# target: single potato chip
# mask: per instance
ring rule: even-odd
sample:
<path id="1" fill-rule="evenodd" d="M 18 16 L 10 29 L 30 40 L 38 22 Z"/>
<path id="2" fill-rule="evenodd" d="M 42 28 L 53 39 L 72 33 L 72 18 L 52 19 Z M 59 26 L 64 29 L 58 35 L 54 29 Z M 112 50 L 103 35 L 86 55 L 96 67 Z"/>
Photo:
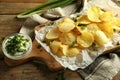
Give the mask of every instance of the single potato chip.
<path id="1" fill-rule="evenodd" d="M 53 40 L 55 41 L 50 42 L 50 46 L 51 50 L 53 53 L 57 54 L 58 50 L 59 50 L 61 45 L 62 45 L 61 42 L 57 41 Z"/>
<path id="2" fill-rule="evenodd" d="M 80 52 L 81 50 L 77 48 L 69 48 L 67 52 L 66 56 L 70 56 L 70 57 L 74 56 L 78 54 L 80 54 Z"/>
<path id="3" fill-rule="evenodd" d="M 46 34 L 46 38 L 49 39 L 54 39 L 58 38 L 61 33 L 60 32 L 57 27 L 56 27 L 52 29 Z"/>
<path id="4" fill-rule="evenodd" d="M 87 30 L 92 33 L 93 33 L 98 30 L 100 30 L 100 29 L 97 25 L 96 23 L 92 23 L 87 25 Z"/>
<path id="5" fill-rule="evenodd" d="M 74 23 L 74 21 L 70 18 L 67 17 L 65 18 L 60 22 L 65 22 Z"/>
<path id="6" fill-rule="evenodd" d="M 60 48 L 61 52 L 63 53 L 60 54 L 66 56 L 67 54 L 68 49 L 68 45 L 61 45 Z"/>
<path id="7" fill-rule="evenodd" d="M 101 9 L 99 7 L 93 6 L 89 8 L 87 14 L 89 20 L 93 22 L 101 22 L 101 21 L 99 17 L 101 13 Z"/>
<path id="8" fill-rule="evenodd" d="M 59 31 L 64 32 L 69 32 L 75 28 L 75 23 L 63 22 L 64 23 L 59 23 L 58 25 Z"/>
<path id="9" fill-rule="evenodd" d="M 87 47 L 91 46 L 94 41 L 94 37 L 93 37 L 92 33 L 85 31 L 83 32 L 82 33 L 82 34 L 78 36 L 77 37 L 77 43 L 81 45 L 83 47 Z"/>
<path id="10" fill-rule="evenodd" d="M 120 19 L 116 18 L 115 18 L 113 22 L 115 25 L 116 26 L 120 27 Z"/>
<path id="11" fill-rule="evenodd" d="M 113 29 L 114 23 L 113 25 L 110 21 L 108 22 L 103 22 L 98 24 L 99 28 L 106 34 L 108 38 L 111 38 L 114 32 Z"/>
<path id="12" fill-rule="evenodd" d="M 67 55 L 68 47 L 68 45 L 62 45 L 64 44 L 60 45 L 59 49 L 56 53 L 55 55 L 59 56 L 57 57 L 66 56 Z"/>
<path id="13" fill-rule="evenodd" d="M 105 12 L 100 15 L 100 20 L 103 21 L 111 21 L 114 17 L 113 13 L 109 12 Z"/>
<path id="14" fill-rule="evenodd" d="M 108 38 L 107 37 L 103 31 L 98 30 L 98 32 L 97 30 L 94 34 L 95 41 L 98 45 L 102 46 L 108 42 Z"/>
<path id="15" fill-rule="evenodd" d="M 77 18 L 77 23 L 80 24 L 90 24 L 92 22 L 88 19 L 87 15 L 82 15 Z"/>
<path id="16" fill-rule="evenodd" d="M 61 33 L 60 38 L 59 36 L 60 42 L 62 42 L 64 44 L 68 45 L 72 45 L 70 44 L 74 41 L 76 41 L 76 36 L 71 32 L 67 33 Z"/>
<path id="17" fill-rule="evenodd" d="M 118 26 L 114 26 L 113 28 L 114 32 L 120 32 L 120 27 Z"/>

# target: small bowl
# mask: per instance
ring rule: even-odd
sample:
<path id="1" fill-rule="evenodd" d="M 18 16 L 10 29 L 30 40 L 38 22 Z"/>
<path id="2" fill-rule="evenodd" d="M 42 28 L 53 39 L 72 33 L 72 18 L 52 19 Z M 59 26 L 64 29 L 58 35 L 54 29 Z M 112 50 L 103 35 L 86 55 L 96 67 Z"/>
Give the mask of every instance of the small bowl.
<path id="1" fill-rule="evenodd" d="M 30 37 L 26 34 L 20 33 L 16 33 L 14 34 L 13 34 L 5 38 L 2 43 L 2 50 L 5 56 L 9 58 L 14 60 L 18 60 L 23 58 L 30 54 L 30 53 L 32 49 L 32 41 Z M 26 44 L 26 47 L 24 48 L 28 49 L 23 52 L 17 52 L 13 51 L 14 55 L 10 54 L 8 50 L 6 48 L 7 45 L 10 44 L 15 44 L 13 45 L 19 44 L 14 42 L 12 43 L 7 42 L 10 41 L 10 37 L 12 39 L 16 36 L 18 35 L 22 36 L 28 41 L 24 44 Z M 15 46 L 14 49 L 12 46 L 13 50 L 15 50 Z M 12 50 L 11 48 L 10 50 Z M 22 39 L 22 41 L 23 41 L 23 40 Z M 17 49 L 17 51 L 18 51 L 18 50 Z"/>

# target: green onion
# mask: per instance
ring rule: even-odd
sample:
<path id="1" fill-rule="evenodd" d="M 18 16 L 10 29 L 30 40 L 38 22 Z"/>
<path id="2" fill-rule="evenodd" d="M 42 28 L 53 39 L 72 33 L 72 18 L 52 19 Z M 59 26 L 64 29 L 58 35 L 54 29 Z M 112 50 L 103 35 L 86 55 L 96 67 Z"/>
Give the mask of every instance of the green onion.
<path id="1" fill-rule="evenodd" d="M 71 46 L 73 46 L 78 42 L 74 41 L 69 45 Z"/>
<path id="2" fill-rule="evenodd" d="M 21 35 L 16 35 L 13 37 L 8 39 L 7 43 L 6 44 L 6 49 L 7 53 L 11 55 L 15 55 L 16 52 L 21 52 L 25 53 L 26 51 L 26 46 L 27 46 L 26 42 L 30 41 L 23 36 Z"/>
<path id="3" fill-rule="evenodd" d="M 41 14 L 49 9 L 50 9 L 58 7 L 64 7 L 71 4 L 75 2 L 77 0 L 49 0 L 49 1 L 43 4 L 37 6 L 33 8 L 29 9 L 24 12 L 21 13 L 17 15 L 17 18 L 24 18 L 29 17 L 34 14 Z"/>
<path id="4" fill-rule="evenodd" d="M 94 42 L 93 41 L 92 46 L 96 46 L 96 43 Z"/>

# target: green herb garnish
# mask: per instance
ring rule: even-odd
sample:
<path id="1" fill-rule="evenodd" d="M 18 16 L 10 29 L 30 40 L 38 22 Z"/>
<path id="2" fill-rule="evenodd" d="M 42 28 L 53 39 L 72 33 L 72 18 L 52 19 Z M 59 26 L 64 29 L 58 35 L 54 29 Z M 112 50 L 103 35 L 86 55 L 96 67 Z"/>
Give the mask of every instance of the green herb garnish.
<path id="1" fill-rule="evenodd" d="M 21 35 L 16 35 L 13 37 L 9 38 L 6 44 L 6 47 L 5 47 L 8 54 L 13 55 L 15 55 L 16 52 L 20 52 L 24 53 L 28 50 L 26 50 L 27 43 L 26 42 L 30 41 L 23 36 Z"/>
<path id="2" fill-rule="evenodd" d="M 119 42 L 118 40 L 117 45 L 120 45 L 120 41 Z"/>
<path id="3" fill-rule="evenodd" d="M 94 42 L 93 41 L 92 46 L 96 46 L 96 43 Z"/>
<path id="4" fill-rule="evenodd" d="M 75 22 L 77 22 L 77 18 L 73 17 L 72 20 Z"/>
<path id="5" fill-rule="evenodd" d="M 77 42 L 78 41 L 73 41 L 70 45 L 70 46 L 74 46 Z"/>
<path id="6" fill-rule="evenodd" d="M 26 10 L 26 11 L 21 13 L 17 15 L 17 18 L 24 18 L 29 17 L 34 14 L 41 14 L 49 9 L 50 9 L 58 7 L 64 7 L 68 5 L 72 4 L 76 2 L 76 0 L 48 0 L 47 2 L 39 5 L 33 8 Z"/>
<path id="7" fill-rule="evenodd" d="M 83 30 L 86 28 L 87 24 L 78 24 L 78 27 L 81 27 L 82 31 Z"/>

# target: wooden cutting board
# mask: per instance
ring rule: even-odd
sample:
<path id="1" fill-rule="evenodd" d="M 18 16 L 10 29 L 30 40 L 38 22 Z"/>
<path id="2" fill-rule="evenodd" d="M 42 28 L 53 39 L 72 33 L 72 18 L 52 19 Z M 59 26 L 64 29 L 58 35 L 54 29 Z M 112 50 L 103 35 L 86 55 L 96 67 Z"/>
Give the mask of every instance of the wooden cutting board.
<path id="1" fill-rule="evenodd" d="M 19 60 L 13 60 L 6 57 L 5 58 L 5 62 L 6 62 L 8 66 L 16 66 L 24 63 L 31 60 L 39 60 L 44 62 L 48 67 L 51 71 L 57 71 L 65 68 L 53 58 L 50 54 L 46 52 L 44 48 L 40 47 L 38 49 L 39 44 L 40 45 L 34 38 L 32 45 L 32 50 L 30 54 L 24 58 Z M 103 52 L 102 55 L 112 52 L 118 49 L 119 47 L 120 49 L 120 45 L 113 48 L 110 48 L 110 49 Z M 35 29 L 35 30 L 39 30 L 41 27 L 42 26 L 44 26 L 42 25 L 40 26 L 36 26 Z M 46 22 L 45 26 L 47 24 Z"/>
<path id="2" fill-rule="evenodd" d="M 19 60 L 13 60 L 6 57 L 4 58 L 6 59 L 4 59 L 7 65 L 10 66 L 16 66 L 22 64 L 26 62 L 35 59 L 33 60 L 38 60 L 42 61 L 47 65 L 50 70 L 55 71 L 63 69 L 63 68 L 60 63 L 59 63 L 48 53 L 41 47 L 38 47 L 40 48 L 37 47 L 41 45 L 34 39 L 32 45 L 32 50 L 30 54 L 24 58 Z M 40 28 L 40 26 L 36 26 L 35 29 L 35 30 L 39 30 Z"/>

